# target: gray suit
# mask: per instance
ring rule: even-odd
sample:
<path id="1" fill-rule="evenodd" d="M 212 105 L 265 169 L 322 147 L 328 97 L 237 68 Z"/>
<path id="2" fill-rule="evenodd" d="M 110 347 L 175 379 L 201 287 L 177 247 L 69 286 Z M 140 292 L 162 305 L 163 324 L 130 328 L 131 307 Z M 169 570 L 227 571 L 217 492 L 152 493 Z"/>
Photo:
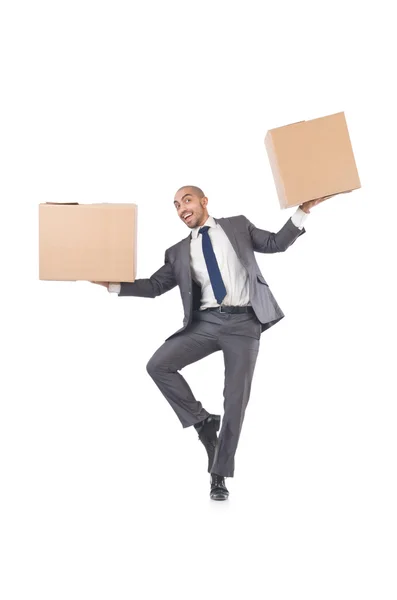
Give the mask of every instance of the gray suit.
<path id="1" fill-rule="evenodd" d="M 184 309 L 183 327 L 167 338 L 165 342 L 155 353 L 147 364 L 147 370 L 176 413 L 183 427 L 188 427 L 206 418 L 209 414 L 194 397 L 187 383 L 178 371 L 184 367 L 218 350 L 223 350 L 225 365 L 224 412 L 215 460 L 212 466 L 212 472 L 231 478 L 234 473 L 234 458 L 249 396 L 254 369 L 258 352 L 261 333 L 282 319 L 284 315 L 259 269 L 254 252 L 272 253 L 285 251 L 306 230 L 297 228 L 290 218 L 277 234 L 256 228 L 244 215 L 215 219 L 227 235 L 238 257 L 249 275 L 250 300 L 254 313 L 221 313 L 217 311 L 200 311 L 201 288 L 192 280 L 190 264 L 190 245 L 191 233 L 184 239 L 165 251 L 165 264 L 148 279 L 138 279 L 133 283 L 122 282 L 119 296 L 136 296 L 153 298 L 166 292 L 178 285 Z"/>

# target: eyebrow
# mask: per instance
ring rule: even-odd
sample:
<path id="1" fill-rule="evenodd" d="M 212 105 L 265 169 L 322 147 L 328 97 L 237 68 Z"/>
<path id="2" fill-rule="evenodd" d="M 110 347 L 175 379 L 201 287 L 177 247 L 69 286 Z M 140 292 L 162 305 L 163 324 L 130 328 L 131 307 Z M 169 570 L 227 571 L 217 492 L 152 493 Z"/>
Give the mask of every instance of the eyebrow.
<path id="1" fill-rule="evenodd" d="M 187 193 L 189 194 L 186 194 L 182 197 L 181 202 L 186 196 L 190 196 L 193 194 Z M 175 199 L 173 203 L 175 204 L 177 202 Z"/>

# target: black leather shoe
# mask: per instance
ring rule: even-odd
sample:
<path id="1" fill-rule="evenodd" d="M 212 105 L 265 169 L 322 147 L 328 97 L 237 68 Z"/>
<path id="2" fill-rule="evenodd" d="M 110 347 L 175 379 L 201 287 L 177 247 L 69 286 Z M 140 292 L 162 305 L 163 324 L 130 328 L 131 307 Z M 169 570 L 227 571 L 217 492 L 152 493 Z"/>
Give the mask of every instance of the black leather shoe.
<path id="1" fill-rule="evenodd" d="M 210 498 L 214 500 L 225 500 L 229 497 L 229 492 L 225 485 L 225 481 L 224 477 L 216 474 L 211 474 L 211 483 Z"/>
<path id="2" fill-rule="evenodd" d="M 217 435 L 220 425 L 220 415 L 209 415 L 206 419 L 197 424 L 193 425 L 198 433 L 198 437 L 203 444 L 206 449 L 208 457 L 208 471 L 210 474 L 212 465 L 214 460 L 216 447 L 218 439 Z"/>

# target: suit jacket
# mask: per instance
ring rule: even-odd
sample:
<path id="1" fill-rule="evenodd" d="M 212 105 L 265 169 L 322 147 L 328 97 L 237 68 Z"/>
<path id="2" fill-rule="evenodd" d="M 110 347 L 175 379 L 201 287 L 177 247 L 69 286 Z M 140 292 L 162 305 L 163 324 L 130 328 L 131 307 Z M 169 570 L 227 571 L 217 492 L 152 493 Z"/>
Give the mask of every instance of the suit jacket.
<path id="1" fill-rule="evenodd" d="M 271 232 L 257 228 L 243 215 L 225 218 L 214 219 L 222 228 L 228 237 L 238 257 L 248 273 L 250 290 L 250 302 L 258 319 L 262 324 L 262 332 L 275 324 L 285 316 L 275 299 L 257 264 L 254 252 L 268 253 L 283 252 L 294 243 L 296 239 L 306 231 L 295 226 L 290 218 L 280 230 L 276 233 Z M 190 249 L 191 231 L 188 236 L 165 251 L 164 265 L 149 278 L 145 279 L 137 279 L 132 283 L 122 281 L 119 296 L 134 296 L 154 298 L 170 290 L 178 284 L 184 311 L 183 327 L 166 339 L 170 339 L 181 332 L 191 323 L 193 310 L 200 309 L 201 289 L 192 278 L 190 263 Z"/>

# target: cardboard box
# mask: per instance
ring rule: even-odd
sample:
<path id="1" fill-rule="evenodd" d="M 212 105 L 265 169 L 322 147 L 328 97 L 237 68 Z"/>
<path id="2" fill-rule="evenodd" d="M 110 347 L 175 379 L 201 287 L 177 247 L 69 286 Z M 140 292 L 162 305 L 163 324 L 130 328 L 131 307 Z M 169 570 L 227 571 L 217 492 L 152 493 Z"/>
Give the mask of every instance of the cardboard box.
<path id="1" fill-rule="evenodd" d="M 90 281 L 133 282 L 136 276 L 137 250 L 137 205 L 131 204 L 104 203 L 99 204 L 57 203 L 40 203 L 39 208 L 39 280 L 75 281 L 80 280 Z"/>
<path id="2" fill-rule="evenodd" d="M 357 169 L 344 113 L 340 112 L 332 115 L 307 121 L 303 121 L 269 130 L 265 138 L 265 146 L 268 154 L 281 208 L 287 208 L 299 205 L 307 201 L 359 189 L 361 185 Z"/>

